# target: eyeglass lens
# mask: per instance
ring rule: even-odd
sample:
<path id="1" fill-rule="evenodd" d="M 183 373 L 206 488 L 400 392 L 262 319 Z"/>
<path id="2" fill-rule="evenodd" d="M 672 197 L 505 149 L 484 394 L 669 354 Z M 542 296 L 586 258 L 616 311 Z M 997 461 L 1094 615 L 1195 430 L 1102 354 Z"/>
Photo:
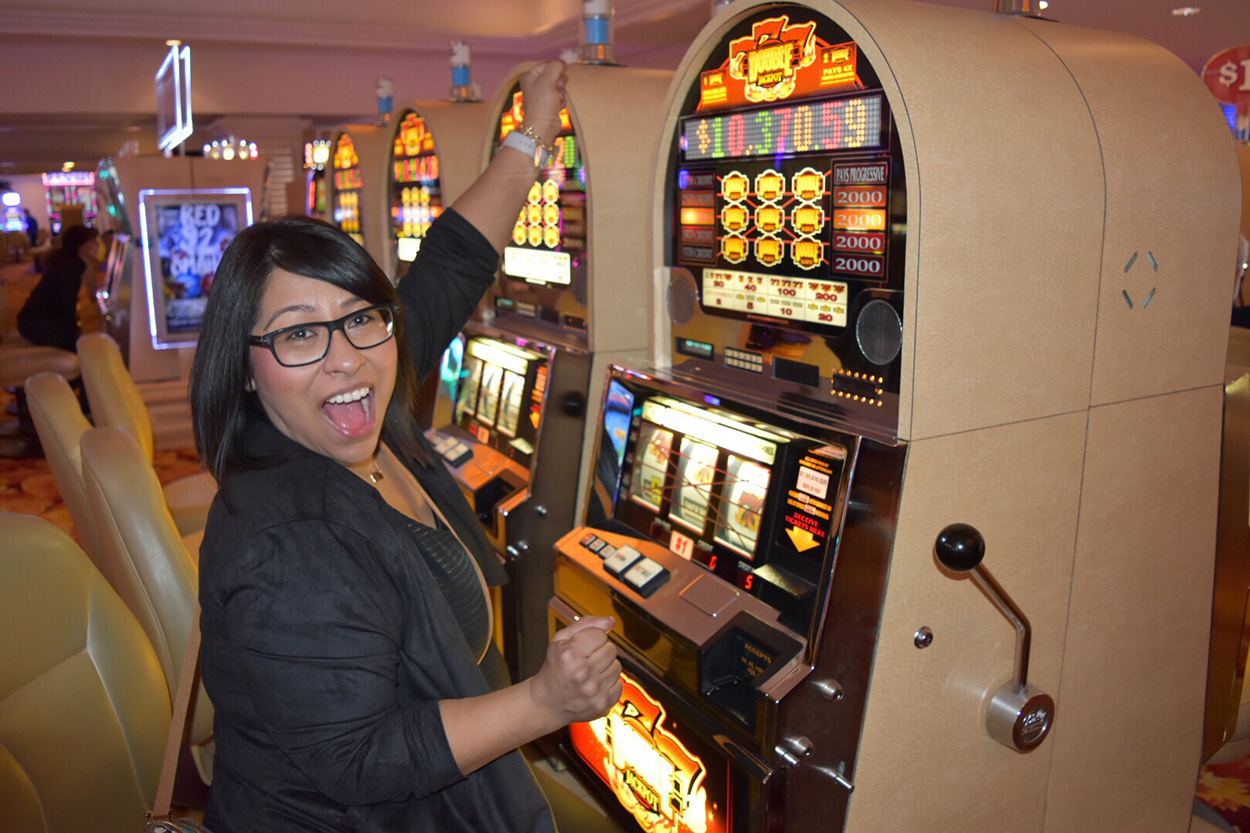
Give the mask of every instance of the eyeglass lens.
<path id="1" fill-rule="evenodd" d="M 276 334 L 271 342 L 278 361 L 285 365 L 298 365 L 319 361 L 328 351 L 332 329 L 332 323 L 313 323 L 287 328 Z M 341 329 L 349 342 L 357 349 L 366 349 L 377 346 L 390 338 L 393 332 L 394 317 L 390 308 L 380 307 L 360 310 L 341 321 Z"/>

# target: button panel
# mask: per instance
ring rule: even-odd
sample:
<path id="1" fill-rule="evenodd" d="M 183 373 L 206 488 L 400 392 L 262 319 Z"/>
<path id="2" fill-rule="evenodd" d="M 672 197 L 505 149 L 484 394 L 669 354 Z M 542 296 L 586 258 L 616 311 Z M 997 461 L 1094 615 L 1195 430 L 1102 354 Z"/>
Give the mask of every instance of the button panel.
<path id="1" fill-rule="evenodd" d="M 644 556 L 639 559 L 622 575 L 622 580 L 640 593 L 644 598 L 648 597 L 666 583 L 670 575 L 669 571 L 657 562 Z"/>
<path id="2" fill-rule="evenodd" d="M 642 555 L 638 550 L 629 546 L 615 547 L 592 533 L 587 533 L 578 541 L 582 547 L 597 554 L 603 560 L 603 566 L 608 573 L 620 579 L 644 597 L 648 597 L 666 583 L 671 573 L 659 563 Z"/>

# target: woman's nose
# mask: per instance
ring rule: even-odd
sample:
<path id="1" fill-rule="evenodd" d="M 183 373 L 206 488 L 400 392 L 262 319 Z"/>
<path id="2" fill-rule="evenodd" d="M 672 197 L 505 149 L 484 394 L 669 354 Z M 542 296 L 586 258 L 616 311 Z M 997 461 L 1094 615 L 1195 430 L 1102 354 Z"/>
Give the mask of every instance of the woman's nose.
<path id="1" fill-rule="evenodd" d="M 335 330 L 330 333 L 330 341 L 326 355 L 323 360 L 323 368 L 328 372 L 339 372 L 350 373 L 355 371 L 362 365 L 364 360 L 361 351 L 352 345 L 341 330 Z"/>

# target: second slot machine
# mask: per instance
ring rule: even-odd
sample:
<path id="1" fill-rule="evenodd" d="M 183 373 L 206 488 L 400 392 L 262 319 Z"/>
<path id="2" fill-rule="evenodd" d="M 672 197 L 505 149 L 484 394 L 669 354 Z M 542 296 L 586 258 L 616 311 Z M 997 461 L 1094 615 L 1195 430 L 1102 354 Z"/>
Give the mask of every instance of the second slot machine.
<path id="1" fill-rule="evenodd" d="M 645 233 L 650 194 L 637 186 L 637 175 L 653 166 L 661 106 L 672 73 L 610 66 L 573 65 L 567 69 L 566 103 L 559 136 L 547 138 L 555 153 L 534 184 L 504 252 L 499 277 L 461 337 L 447 349 L 440 372 L 440 390 L 429 435 L 475 509 L 509 570 L 510 581 L 498 597 L 497 638 L 515 676 L 526 676 L 540 668 L 547 647 L 546 605 L 551 595 L 552 544 L 574 521 L 575 508 L 588 483 L 581 463 L 593 441 L 593 425 L 587 429 L 588 403 L 598 401 L 603 369 L 609 361 L 645 351 L 648 331 Z M 491 132 L 483 158 L 488 162 L 507 133 L 521 125 L 524 107 L 519 82 L 525 64 L 504 83 L 491 109 Z"/>

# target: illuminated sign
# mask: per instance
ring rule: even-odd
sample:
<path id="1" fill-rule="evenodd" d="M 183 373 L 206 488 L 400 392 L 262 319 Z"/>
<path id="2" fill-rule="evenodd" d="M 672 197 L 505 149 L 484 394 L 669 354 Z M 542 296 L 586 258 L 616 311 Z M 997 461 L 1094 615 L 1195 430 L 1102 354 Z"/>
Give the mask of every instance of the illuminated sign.
<path id="1" fill-rule="evenodd" d="M 885 139 L 882 128 L 882 94 L 875 94 L 804 104 L 785 105 L 752 112 L 739 112 L 716 116 L 694 116 L 684 119 L 682 141 L 686 161 L 692 161 L 859 149 L 872 150 L 884 147 Z"/>
<path id="2" fill-rule="evenodd" d="M 193 133 L 193 117 L 192 112 L 190 47 L 175 40 L 167 41 L 169 50 L 155 76 L 158 132 L 158 149 L 171 150 L 184 142 Z"/>
<path id="3" fill-rule="evenodd" d="M 572 258 L 568 252 L 547 252 L 508 246 L 504 250 L 503 271 L 509 276 L 533 283 L 569 285 L 571 281 Z"/>
<path id="4" fill-rule="evenodd" d="M 754 23 L 751 36 L 736 39 L 730 42 L 728 67 L 729 77 L 743 82 L 745 99 L 752 102 L 774 101 L 788 98 L 795 90 L 797 72 L 815 63 L 816 54 L 813 22 L 790 26 L 786 15 Z"/>
<path id="5" fill-rule="evenodd" d="M 750 34 L 729 40 L 725 62 L 701 75 L 698 111 L 787 100 L 791 98 L 831 92 L 845 88 L 864 88 L 857 73 L 858 49 L 853 41 L 831 45 L 816 35 L 816 23 L 812 21 L 791 23 L 787 14 L 754 22 Z"/>
<path id="6" fill-rule="evenodd" d="M 359 166 L 359 158 L 350 135 L 344 133 L 338 138 L 333 158 L 335 190 L 333 216 L 333 221 L 363 247 L 362 222 L 358 190 L 363 188 L 363 180 Z"/>
<path id="7" fill-rule="evenodd" d="M 570 724 L 569 731 L 574 749 L 609 787 L 642 828 L 650 833 L 724 833 L 723 804 L 717 806 L 715 794 L 709 795 L 709 772 L 704 760 L 693 752 L 674 732 L 663 706 L 628 675 L 622 674 L 622 696 L 606 716 L 590 722 Z"/>

